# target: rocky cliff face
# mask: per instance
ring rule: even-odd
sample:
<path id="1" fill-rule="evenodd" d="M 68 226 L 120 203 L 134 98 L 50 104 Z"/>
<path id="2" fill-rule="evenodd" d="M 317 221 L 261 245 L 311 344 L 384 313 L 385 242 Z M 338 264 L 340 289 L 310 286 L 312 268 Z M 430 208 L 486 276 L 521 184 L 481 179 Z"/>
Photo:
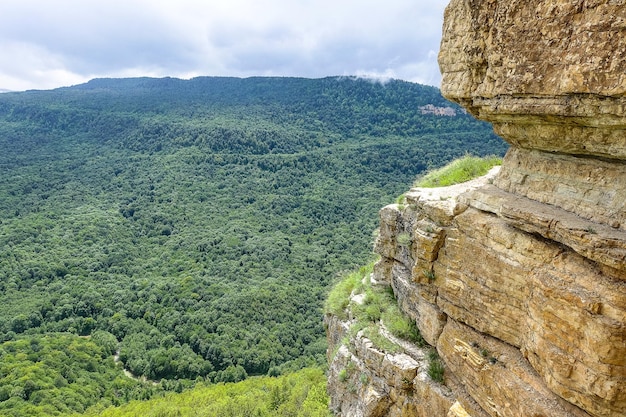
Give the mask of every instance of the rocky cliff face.
<path id="1" fill-rule="evenodd" d="M 402 352 L 391 354 L 374 346 L 362 333 L 350 334 L 349 322 L 327 317 L 331 348 L 329 390 L 334 411 L 341 416 L 588 416 L 619 417 L 626 413 L 626 1 L 616 0 L 453 0 L 446 10 L 440 64 L 443 75 L 442 90 L 447 97 L 462 104 L 477 117 L 489 121 L 511 147 L 497 176 L 481 184 L 434 190 L 414 189 L 406 194 L 406 204 L 383 207 L 376 251 L 381 257 L 373 274 L 375 281 L 390 284 L 402 310 L 415 321 L 425 341 L 436 350 L 444 366 L 443 382 L 435 382 L 427 374 L 427 349 L 404 344 Z"/>

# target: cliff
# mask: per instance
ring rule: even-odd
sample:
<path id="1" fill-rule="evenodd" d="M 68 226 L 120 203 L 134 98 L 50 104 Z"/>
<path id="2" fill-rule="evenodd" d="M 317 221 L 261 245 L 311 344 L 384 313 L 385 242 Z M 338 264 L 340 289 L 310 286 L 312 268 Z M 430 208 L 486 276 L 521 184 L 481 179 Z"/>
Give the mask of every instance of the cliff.
<path id="1" fill-rule="evenodd" d="M 453 0 L 447 8 L 439 62 L 443 76 L 442 92 L 477 117 L 492 123 L 496 132 L 512 145 L 498 174 L 481 182 L 445 189 L 413 189 L 406 194 L 406 203 L 383 207 L 375 250 L 381 257 L 372 274 L 373 285 L 390 285 L 402 311 L 415 322 L 425 342 L 417 345 L 395 340 L 400 349 L 390 352 L 362 331 L 349 331 L 355 317 L 328 317 L 331 407 L 340 416 L 546 416 L 589 416 L 616 417 L 626 415 L 626 59 L 626 6 L 623 1 Z M 443 377 L 428 376 L 433 362 L 443 364 Z M 353 295 L 352 307 L 363 301 Z M 381 335 L 393 339 L 381 326 Z"/>

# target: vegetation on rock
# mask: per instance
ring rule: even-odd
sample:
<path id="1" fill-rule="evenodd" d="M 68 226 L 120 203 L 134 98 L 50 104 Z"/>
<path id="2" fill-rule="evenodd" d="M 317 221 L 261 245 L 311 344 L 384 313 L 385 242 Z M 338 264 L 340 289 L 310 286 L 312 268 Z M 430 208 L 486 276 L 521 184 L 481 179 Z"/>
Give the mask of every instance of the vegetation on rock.
<path id="1" fill-rule="evenodd" d="M 445 368 L 443 363 L 436 350 L 435 349 L 431 349 L 428 354 L 428 366 L 427 373 L 430 378 L 434 381 L 440 383 L 444 383 L 444 376 Z"/>
<path id="2" fill-rule="evenodd" d="M 399 347 L 381 333 L 381 325 L 393 335 L 421 346 L 426 345 L 414 321 L 407 317 L 399 308 L 391 287 L 385 284 L 372 285 L 370 277 L 374 266 L 372 262 L 347 275 L 344 279 L 335 284 L 329 295 L 325 305 L 325 312 L 345 320 L 350 318 L 351 322 L 350 334 L 354 335 L 362 330 L 369 339 L 381 349 L 392 352 L 398 351 Z"/>
<path id="3" fill-rule="evenodd" d="M 449 163 L 443 167 L 432 170 L 427 173 L 416 180 L 414 187 L 420 187 L 431 188 L 447 186 L 462 183 L 486 174 L 491 168 L 502 163 L 502 158 L 497 156 L 487 156 L 483 157 L 473 156 L 468 154 Z"/>

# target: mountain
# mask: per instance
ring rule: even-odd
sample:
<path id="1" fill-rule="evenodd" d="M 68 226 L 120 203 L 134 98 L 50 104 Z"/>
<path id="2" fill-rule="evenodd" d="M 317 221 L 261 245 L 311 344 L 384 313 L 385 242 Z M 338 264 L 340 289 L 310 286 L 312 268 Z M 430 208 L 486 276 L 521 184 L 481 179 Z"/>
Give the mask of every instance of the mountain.
<path id="1" fill-rule="evenodd" d="M 95 404 L 117 404 L 191 386 L 196 381 L 234 381 L 261 374 L 276 375 L 305 366 L 324 364 L 325 345 L 321 308 L 329 287 L 342 272 L 368 261 L 379 208 L 395 199 L 420 173 L 469 152 L 479 155 L 504 153 L 506 145 L 485 125 L 441 97 L 439 89 L 396 80 L 383 84 L 346 76 L 317 79 L 200 77 L 188 81 L 169 78 L 98 79 L 68 88 L 0 94 L 0 320 L 1 412 L 54 402 L 51 410 L 79 411 Z M 96 361 L 85 369 L 71 370 L 65 360 L 47 360 L 70 349 L 87 352 Z M 114 352 L 127 371 L 161 383 L 144 383 L 126 378 L 112 360 Z M 86 386 L 95 387 L 89 394 L 71 395 Z"/>

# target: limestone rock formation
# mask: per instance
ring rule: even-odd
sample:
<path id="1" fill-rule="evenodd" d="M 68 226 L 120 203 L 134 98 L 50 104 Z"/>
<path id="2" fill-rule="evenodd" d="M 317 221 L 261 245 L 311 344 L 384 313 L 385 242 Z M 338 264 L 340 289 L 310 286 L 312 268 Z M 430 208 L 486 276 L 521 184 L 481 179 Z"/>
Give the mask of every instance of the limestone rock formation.
<path id="1" fill-rule="evenodd" d="M 512 145 L 498 174 L 490 180 L 443 189 L 411 189 L 403 205 L 390 205 L 381 210 L 381 226 L 375 249 L 381 257 L 374 272 L 375 279 L 391 285 L 401 309 L 415 321 L 425 341 L 436 349 L 445 367 L 444 385 L 429 380 L 422 351 L 406 347 L 402 361 L 372 347 L 362 335 L 330 340 L 338 355 L 331 356 L 330 391 L 336 413 L 343 416 L 539 416 L 622 417 L 626 415 L 626 0 L 452 0 L 446 11 L 440 60 L 444 95 L 466 107 L 474 115 L 493 124 L 497 133 Z M 339 368 L 350 363 L 372 382 L 363 391 L 343 392 L 333 383 Z M 345 350 L 335 347 L 348 340 Z M 329 325 L 329 335 L 339 330 Z"/>
<path id="2" fill-rule="evenodd" d="M 479 118 L 492 122 L 497 133 L 515 146 L 580 155 L 591 155 L 621 159 L 626 158 L 626 137 L 621 133 L 625 126 L 623 97 L 626 91 L 626 6 L 622 0 L 588 0 L 582 1 L 560 0 L 508 0 L 504 1 L 482 0 L 452 0 L 446 11 L 443 36 L 439 60 L 443 78 L 441 91 L 449 98 L 459 102 Z"/>

